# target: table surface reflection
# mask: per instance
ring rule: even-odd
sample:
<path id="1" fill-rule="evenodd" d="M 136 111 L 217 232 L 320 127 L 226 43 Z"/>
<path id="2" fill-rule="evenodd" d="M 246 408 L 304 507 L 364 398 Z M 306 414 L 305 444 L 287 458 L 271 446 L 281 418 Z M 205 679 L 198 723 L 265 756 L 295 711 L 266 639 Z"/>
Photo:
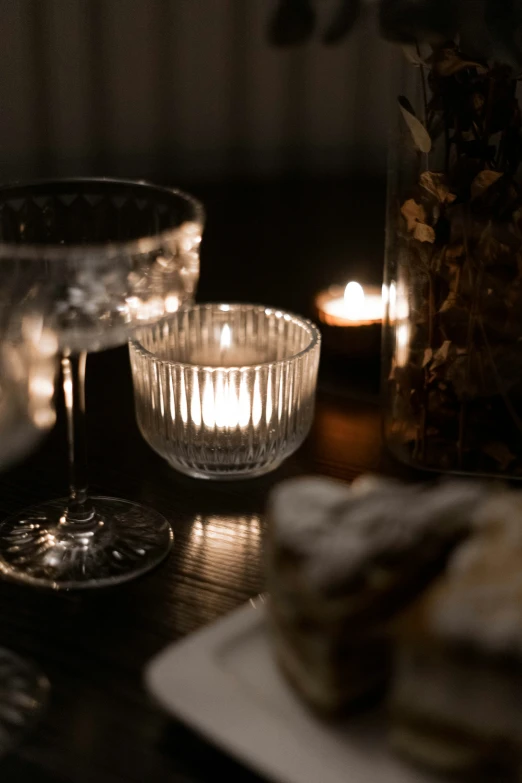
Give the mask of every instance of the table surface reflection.
<path id="1" fill-rule="evenodd" d="M 263 589 L 264 510 L 267 493 L 276 482 L 293 475 L 318 473 L 350 480 L 363 471 L 382 468 L 377 367 L 325 361 L 322 366 L 315 423 L 306 444 L 274 474 L 244 483 L 201 482 L 177 474 L 144 443 L 135 425 L 127 351 L 123 348 L 88 358 L 89 455 L 92 490 L 149 504 L 169 518 L 175 533 L 175 546 L 169 559 L 153 573 L 121 587 L 78 594 L 55 594 L 0 582 L 0 643 L 35 660 L 53 682 L 52 700 L 42 725 L 17 753 L 0 763 L 1 783 L 153 783 L 223 779 L 253 781 L 259 778 L 179 725 L 171 722 L 151 703 L 141 681 L 145 663 L 165 646 L 235 608 Z M 364 247 L 364 237 L 350 237 L 346 224 L 322 233 L 318 224 L 298 216 L 308 211 L 325 226 L 333 214 L 343 215 L 342 206 L 351 188 L 335 186 L 330 194 L 330 208 L 309 189 L 310 200 L 305 202 L 302 189 L 278 191 L 279 202 L 266 206 L 262 189 L 240 194 L 199 193 L 206 201 L 211 218 L 204 248 L 200 300 L 225 299 L 223 271 L 214 260 L 227 258 L 230 300 L 256 300 L 306 313 L 315 291 L 324 285 L 325 265 L 317 262 L 319 237 L 326 236 L 334 262 L 328 273 L 334 283 L 359 271 L 348 266 L 341 248 Z M 32 457 L 0 477 L 0 513 L 4 515 L 37 501 L 63 495 L 67 478 L 63 410 L 56 428 Z M 230 254 L 230 211 L 234 204 L 244 210 L 244 219 Z M 270 241 L 277 236 L 275 216 L 288 222 L 290 236 L 277 244 Z M 375 276 L 379 276 L 381 237 L 377 237 Z M 382 191 L 378 190 L 369 214 L 382 204 Z M 242 267 L 244 253 L 250 253 L 248 274 Z M 303 262 L 311 270 L 303 290 Z M 361 215 L 355 214 L 354 225 L 360 226 Z M 290 285 L 297 278 L 301 288 Z"/>

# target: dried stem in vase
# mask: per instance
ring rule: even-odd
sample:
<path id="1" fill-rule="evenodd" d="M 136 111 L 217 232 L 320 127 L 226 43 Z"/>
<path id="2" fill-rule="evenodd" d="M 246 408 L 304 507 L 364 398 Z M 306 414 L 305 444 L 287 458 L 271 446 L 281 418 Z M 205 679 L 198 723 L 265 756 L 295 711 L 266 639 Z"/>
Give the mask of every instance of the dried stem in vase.
<path id="1" fill-rule="evenodd" d="M 517 96 L 517 76 L 511 67 L 466 55 L 455 42 L 447 42 L 418 53 L 424 122 L 417 117 L 408 98 L 400 97 L 399 104 L 411 142 L 417 151 L 418 178 L 407 198 L 400 200 L 394 251 L 410 288 L 420 293 L 416 301 L 410 301 L 408 318 L 411 326 L 408 357 L 390 376 L 396 432 L 400 432 L 413 460 L 433 468 L 522 474 L 522 244 L 522 190 L 517 176 L 522 156 L 521 111 Z"/>

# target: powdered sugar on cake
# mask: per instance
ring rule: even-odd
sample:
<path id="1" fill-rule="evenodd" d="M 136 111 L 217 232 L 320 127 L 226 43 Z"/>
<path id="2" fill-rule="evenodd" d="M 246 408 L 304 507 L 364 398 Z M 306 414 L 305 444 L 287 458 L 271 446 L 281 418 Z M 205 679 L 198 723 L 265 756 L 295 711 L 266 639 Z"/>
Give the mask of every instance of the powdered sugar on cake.
<path id="1" fill-rule="evenodd" d="M 376 477 L 367 477 L 353 484 L 353 489 L 339 482 L 318 478 L 303 478 L 287 482 L 276 490 L 272 497 L 272 517 L 275 535 L 279 543 L 303 558 L 303 574 L 317 589 L 329 589 L 368 570 L 384 555 L 407 555 L 429 536 L 450 540 L 469 526 L 472 512 L 484 495 L 484 490 L 475 485 L 459 482 L 448 482 L 435 487 L 408 485 Z"/>
<path id="2" fill-rule="evenodd" d="M 522 653 L 522 573 L 519 566 L 522 561 L 522 505 L 517 493 L 507 493 L 498 496 L 477 513 L 477 534 L 458 549 L 450 561 L 445 579 L 431 606 L 430 620 L 435 630 L 444 638 L 450 641 L 465 643 L 493 653 L 505 654 Z"/>
<path id="3" fill-rule="evenodd" d="M 435 629 L 446 639 L 469 644 L 491 653 L 506 654 L 522 652 L 522 615 L 521 611 L 522 591 L 522 580 L 518 579 L 516 583 L 492 584 L 467 588 L 457 594 L 453 594 L 450 600 L 443 602 L 433 609 L 432 621 Z"/>

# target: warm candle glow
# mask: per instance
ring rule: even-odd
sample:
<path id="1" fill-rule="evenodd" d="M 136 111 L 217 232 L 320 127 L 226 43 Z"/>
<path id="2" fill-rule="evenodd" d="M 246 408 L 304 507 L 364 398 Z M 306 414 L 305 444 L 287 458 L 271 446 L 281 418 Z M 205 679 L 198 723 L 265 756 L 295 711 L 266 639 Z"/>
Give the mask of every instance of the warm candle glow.
<path id="1" fill-rule="evenodd" d="M 378 356 L 380 351 L 382 322 L 389 297 L 389 292 L 386 286 L 380 287 L 362 284 L 351 280 L 345 287 L 333 286 L 317 295 L 315 302 L 318 318 L 324 324 L 323 337 L 326 346 L 332 355 L 345 356 L 356 358 Z"/>
<path id="2" fill-rule="evenodd" d="M 409 357 L 410 343 L 410 334 L 411 332 L 409 322 L 404 322 L 397 325 L 396 330 L 396 362 L 399 367 L 403 367 L 407 365 Z"/>
<path id="3" fill-rule="evenodd" d="M 167 313 L 172 313 L 176 312 L 179 308 L 180 302 L 178 295 L 168 295 L 165 299 L 165 309 Z"/>
<path id="4" fill-rule="evenodd" d="M 410 314 L 410 310 L 408 296 L 408 291 L 403 282 L 399 282 L 397 286 L 392 282 L 390 286 L 390 322 L 395 324 L 396 344 L 396 360 L 399 367 L 406 366 L 409 360 L 411 335 Z M 392 299 L 392 285 L 393 287 L 393 302 Z"/>
<path id="5" fill-rule="evenodd" d="M 259 357 L 252 346 L 232 347 L 232 332 L 229 324 L 225 323 L 221 328 L 219 343 L 219 358 L 223 367 L 217 367 L 212 378 L 207 378 L 202 394 L 195 374 L 190 403 L 190 413 L 192 422 L 196 429 L 206 428 L 212 430 L 246 430 L 250 424 L 257 427 L 261 421 L 263 409 L 263 402 L 258 378 L 252 390 L 248 388 L 246 379 L 228 371 L 227 366 L 253 363 Z M 197 359 L 213 366 L 212 349 L 197 351 Z M 269 399 L 266 409 L 267 421 L 272 417 L 271 389 L 268 391 Z M 186 400 L 182 400 L 181 409 L 182 419 L 186 423 L 188 419 Z"/>
<path id="6" fill-rule="evenodd" d="M 192 390 L 191 411 L 192 422 L 198 429 L 202 424 L 209 429 L 246 429 L 251 422 L 255 427 L 259 425 L 262 415 L 263 406 L 261 392 L 258 381 L 254 384 L 254 388 L 251 392 L 244 377 L 239 380 L 239 389 L 237 379 L 229 374 L 224 370 L 216 370 L 213 382 L 207 380 L 203 393 L 202 405 L 199 401 L 199 387 L 196 380 Z M 270 413 L 266 415 L 272 416 L 272 408 L 270 404 Z"/>
<path id="7" fill-rule="evenodd" d="M 365 288 L 357 282 L 351 280 L 343 290 L 333 289 L 318 296 L 318 309 L 321 320 L 332 325 L 355 326 L 370 323 L 377 323 L 382 321 L 384 310 L 383 292 L 376 287 L 369 286 Z"/>
<path id="8" fill-rule="evenodd" d="M 221 336 L 221 341 L 220 339 L 221 349 L 224 350 L 231 347 L 231 332 L 230 327 L 227 323 L 222 327 Z"/>
<path id="9" fill-rule="evenodd" d="M 53 397 L 54 391 L 54 387 L 53 378 L 47 374 L 45 375 L 35 375 L 29 379 L 29 393 L 32 398 L 48 401 Z"/>
<path id="10" fill-rule="evenodd" d="M 365 301 L 365 295 L 362 286 L 356 282 L 351 282 L 347 284 L 344 294 L 344 302 L 346 318 L 355 321 L 364 319 Z"/>

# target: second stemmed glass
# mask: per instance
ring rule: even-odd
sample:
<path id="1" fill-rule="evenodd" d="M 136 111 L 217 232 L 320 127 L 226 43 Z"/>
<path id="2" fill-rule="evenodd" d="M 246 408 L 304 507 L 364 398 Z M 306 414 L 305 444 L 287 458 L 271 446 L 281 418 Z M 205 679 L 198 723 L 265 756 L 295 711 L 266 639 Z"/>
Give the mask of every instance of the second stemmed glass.
<path id="1" fill-rule="evenodd" d="M 38 286 L 53 304 L 51 313 L 62 356 L 63 387 L 67 417 L 70 472 L 70 498 L 48 501 L 10 518 L 0 524 L 0 571 L 10 578 L 27 583 L 59 589 L 94 587 L 122 582 L 143 573 L 157 564 L 168 552 L 172 542 L 172 530 L 163 516 L 134 502 L 108 497 L 93 497 L 88 494 L 85 452 L 85 368 L 87 352 L 124 344 L 133 327 L 151 323 L 191 301 L 199 275 L 199 250 L 204 220 L 203 208 L 197 200 L 179 191 L 140 182 L 99 179 L 81 179 L 44 182 L 0 188 L 0 286 L 7 277 L 7 289 L 15 277 L 18 292 Z"/>
<path id="2" fill-rule="evenodd" d="M 51 427 L 55 418 L 53 402 L 54 383 L 56 375 L 56 353 L 57 343 L 55 333 L 45 322 L 44 313 L 47 308 L 37 291 L 33 290 L 16 303 L 16 310 L 12 309 L 13 295 L 10 303 L 2 299 L 5 290 L 0 291 L 0 470 L 21 459 L 34 447 L 43 433 Z M 39 718 L 46 704 L 49 685 L 47 679 L 28 662 L 9 650 L 0 647 L 0 757 L 12 750 Z M 12 280 L 15 292 L 17 280 Z"/>

